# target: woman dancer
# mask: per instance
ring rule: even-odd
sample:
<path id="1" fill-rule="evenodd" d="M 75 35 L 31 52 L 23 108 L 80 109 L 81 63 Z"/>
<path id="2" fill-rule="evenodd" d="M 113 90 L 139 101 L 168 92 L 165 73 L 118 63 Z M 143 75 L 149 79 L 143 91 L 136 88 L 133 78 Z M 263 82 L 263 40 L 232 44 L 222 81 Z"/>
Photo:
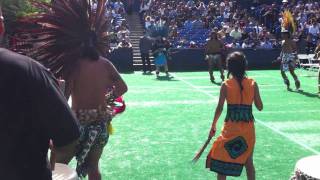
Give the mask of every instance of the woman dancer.
<path id="1" fill-rule="evenodd" d="M 254 103 L 258 110 L 263 110 L 263 105 L 261 100 L 257 83 L 252 79 L 247 77 L 245 72 L 246 66 L 246 59 L 242 52 L 234 52 L 229 55 L 227 59 L 228 79 L 222 84 L 220 94 L 219 102 L 215 114 L 209 136 L 209 140 L 215 135 L 216 129 L 216 124 L 222 112 L 225 100 L 227 100 L 228 106 L 227 113 L 221 135 L 215 141 L 210 152 L 207 157 L 206 167 L 218 174 L 217 179 L 220 180 L 225 180 L 227 176 L 240 176 L 244 165 L 247 171 L 247 178 L 250 180 L 255 180 L 255 170 L 253 162 L 253 153 L 255 142 L 255 138 L 254 117 L 252 113 L 252 104 Z"/>

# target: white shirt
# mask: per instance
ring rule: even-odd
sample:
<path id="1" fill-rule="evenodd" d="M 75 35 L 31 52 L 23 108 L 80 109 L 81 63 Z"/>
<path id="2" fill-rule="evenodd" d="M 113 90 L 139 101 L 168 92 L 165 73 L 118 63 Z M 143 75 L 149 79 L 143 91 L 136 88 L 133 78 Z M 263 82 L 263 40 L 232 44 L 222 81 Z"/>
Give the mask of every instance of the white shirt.
<path id="1" fill-rule="evenodd" d="M 269 42 L 261 42 L 260 47 L 260 48 L 267 49 L 272 49 L 273 48 L 271 43 Z"/>
<path id="2" fill-rule="evenodd" d="M 228 19 L 230 17 L 230 13 L 226 11 L 223 13 L 223 15 L 224 19 Z"/>
<path id="3" fill-rule="evenodd" d="M 123 7 L 123 3 L 121 2 L 116 2 L 114 3 L 114 7 L 118 12 L 119 9 Z"/>
<path id="4" fill-rule="evenodd" d="M 251 48 L 252 47 L 251 44 L 243 43 L 242 46 L 243 49 L 247 48 Z"/>
<path id="5" fill-rule="evenodd" d="M 309 27 L 308 32 L 313 35 L 316 36 L 320 33 L 319 28 L 319 26 L 318 25 L 314 26 L 313 25 Z"/>

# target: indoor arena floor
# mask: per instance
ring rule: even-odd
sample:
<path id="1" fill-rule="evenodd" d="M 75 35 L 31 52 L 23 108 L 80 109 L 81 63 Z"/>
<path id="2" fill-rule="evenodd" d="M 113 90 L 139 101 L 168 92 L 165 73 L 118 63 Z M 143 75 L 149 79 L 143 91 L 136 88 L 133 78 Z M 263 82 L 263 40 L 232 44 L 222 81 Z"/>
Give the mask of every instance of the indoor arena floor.
<path id="1" fill-rule="evenodd" d="M 155 75 L 143 75 L 140 71 L 130 74 L 123 74 L 123 78 L 127 82 L 129 90 L 125 97 L 127 108 L 125 112 L 114 119 L 113 124 L 116 133 L 111 136 L 102 156 L 100 163 L 103 179 L 108 180 L 189 180 L 199 180 L 216 179 L 216 174 L 205 169 L 205 158 L 211 146 L 210 144 L 196 165 L 191 163 L 192 158 L 206 140 L 213 117 L 219 94 L 220 85 L 210 83 L 207 72 L 182 72 L 172 73 L 173 78 L 169 79 L 163 77 L 157 80 Z M 257 180 L 288 180 L 293 172 L 296 161 L 305 156 L 320 154 L 320 100 L 317 94 L 317 81 L 316 72 L 309 72 L 305 70 L 298 70 L 301 82 L 301 92 L 287 91 L 280 76 L 280 72 L 275 70 L 266 71 L 249 71 L 248 76 L 254 78 L 258 83 L 264 105 L 264 109 L 261 113 L 254 108 L 256 131 L 256 143 L 254 153 L 254 162 L 256 169 Z M 225 109 L 219 121 L 217 127 L 219 135 L 225 114 Z M 244 168 L 241 178 L 228 178 L 242 180 L 246 179 L 246 173 Z M 219 74 L 215 73 L 216 80 L 220 82 Z M 289 76 L 293 88 L 295 84 L 290 76 Z M 73 160 L 72 166 L 76 165 Z"/>

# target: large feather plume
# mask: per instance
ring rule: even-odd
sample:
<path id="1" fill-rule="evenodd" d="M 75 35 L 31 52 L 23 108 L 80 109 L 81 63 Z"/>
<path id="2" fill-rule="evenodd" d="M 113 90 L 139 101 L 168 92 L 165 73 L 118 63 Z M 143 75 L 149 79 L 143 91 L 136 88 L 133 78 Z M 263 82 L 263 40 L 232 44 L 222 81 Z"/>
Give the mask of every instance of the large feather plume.
<path id="1" fill-rule="evenodd" d="M 290 11 L 287 10 L 283 12 L 283 18 L 282 27 L 283 31 L 287 31 L 291 33 L 294 33 L 296 31 L 296 27 L 294 19 Z"/>
<path id="2" fill-rule="evenodd" d="M 24 40 L 24 43 L 37 44 L 36 48 L 30 49 L 23 48 L 17 49 L 20 51 L 31 56 L 40 62 L 52 71 L 57 76 L 61 76 L 67 74 L 81 56 L 83 49 L 84 43 L 88 41 L 90 34 L 95 33 L 98 41 L 93 45 L 101 54 L 105 53 L 108 41 L 107 34 L 107 29 L 110 21 L 105 17 L 105 13 L 107 4 L 107 0 L 97 0 L 96 7 L 93 7 L 93 0 L 56 0 L 52 3 L 48 3 L 31 0 L 32 5 L 41 10 L 42 12 L 23 18 L 22 21 L 32 24 L 37 24 L 37 26 L 27 26 L 27 28 L 21 29 L 20 34 L 31 34 L 33 38 L 28 38 Z"/>

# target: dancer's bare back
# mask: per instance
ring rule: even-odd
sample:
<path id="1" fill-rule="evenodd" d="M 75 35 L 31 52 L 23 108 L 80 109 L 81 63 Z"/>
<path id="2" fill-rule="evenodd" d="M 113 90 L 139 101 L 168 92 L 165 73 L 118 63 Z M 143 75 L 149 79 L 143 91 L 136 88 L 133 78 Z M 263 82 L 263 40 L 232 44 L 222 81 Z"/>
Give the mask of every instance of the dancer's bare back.
<path id="1" fill-rule="evenodd" d="M 283 40 L 282 43 L 282 52 L 287 53 L 292 53 L 296 52 L 296 44 L 293 40 L 289 39 L 287 40 Z"/>
<path id="2" fill-rule="evenodd" d="M 95 109 L 104 104 L 104 99 L 107 89 L 110 88 L 115 87 L 115 95 L 120 96 L 124 94 L 127 90 L 127 86 L 111 62 L 101 56 L 98 61 L 93 61 L 88 59 L 84 59 L 80 60 L 78 64 L 75 68 L 72 74 L 67 82 L 67 87 L 71 94 L 72 100 L 72 109 L 76 110 L 81 109 Z"/>

